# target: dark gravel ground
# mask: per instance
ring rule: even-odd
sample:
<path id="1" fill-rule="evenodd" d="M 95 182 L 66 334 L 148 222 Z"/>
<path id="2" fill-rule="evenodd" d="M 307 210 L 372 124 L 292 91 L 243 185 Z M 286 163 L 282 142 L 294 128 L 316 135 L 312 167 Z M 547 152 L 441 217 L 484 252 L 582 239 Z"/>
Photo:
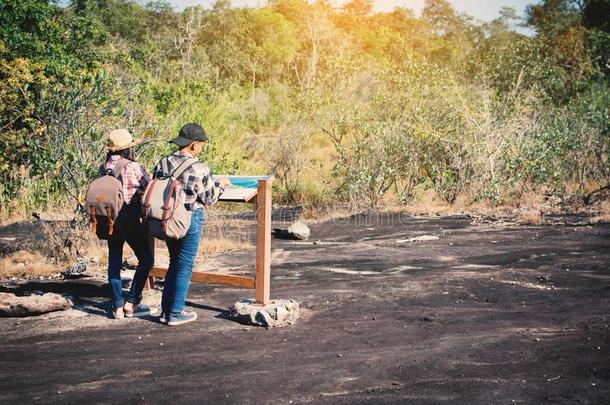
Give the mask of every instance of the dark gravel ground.
<path id="1" fill-rule="evenodd" d="M 610 399 L 610 225 L 580 226 L 518 226 L 474 223 L 468 218 L 415 218 L 394 214 L 356 216 L 312 226 L 311 242 L 273 241 L 272 297 L 293 298 L 301 303 L 302 319 L 294 326 L 269 330 L 239 325 L 225 318 L 227 307 L 237 300 L 251 295 L 250 291 L 192 284 L 188 303 L 200 316 L 195 323 L 173 328 L 156 323 L 153 319 L 113 321 L 103 315 L 106 286 L 85 280 L 30 283 L 20 288 L 68 292 L 100 311 L 85 308 L 28 319 L 0 319 L 0 403 L 211 403 L 285 404 L 290 403 L 464 403 L 497 404 L 524 403 L 609 403 Z M 253 266 L 253 250 L 232 253 L 217 259 L 222 267 Z M 409 242 L 409 238 L 423 235 L 436 236 L 436 240 Z"/>

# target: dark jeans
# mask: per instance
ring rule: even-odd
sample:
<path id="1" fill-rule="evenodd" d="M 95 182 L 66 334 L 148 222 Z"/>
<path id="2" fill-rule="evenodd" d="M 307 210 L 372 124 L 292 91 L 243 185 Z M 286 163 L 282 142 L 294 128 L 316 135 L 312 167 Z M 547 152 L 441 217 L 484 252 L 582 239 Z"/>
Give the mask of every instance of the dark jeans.
<path id="1" fill-rule="evenodd" d="M 125 241 L 129 245 L 134 252 L 138 260 L 138 264 L 134 278 L 132 281 L 127 301 L 137 305 L 141 299 L 141 295 L 149 273 L 153 265 L 153 256 L 148 235 L 147 227 L 142 224 L 139 219 L 139 210 L 140 204 L 138 200 L 129 206 L 124 208 L 128 211 L 115 232 L 108 241 L 108 280 L 112 294 L 112 299 L 114 308 L 119 308 L 123 306 L 122 285 L 120 272 L 123 259 L 123 248 Z"/>
<path id="2" fill-rule="evenodd" d="M 162 310 L 165 316 L 173 315 L 177 316 L 183 311 L 191 277 L 193 266 L 197 253 L 199 241 L 204 227 L 204 212 L 202 208 L 192 211 L 191 223 L 186 235 L 180 239 L 166 241 L 170 257 L 170 261 L 164 284 L 162 299 Z"/>

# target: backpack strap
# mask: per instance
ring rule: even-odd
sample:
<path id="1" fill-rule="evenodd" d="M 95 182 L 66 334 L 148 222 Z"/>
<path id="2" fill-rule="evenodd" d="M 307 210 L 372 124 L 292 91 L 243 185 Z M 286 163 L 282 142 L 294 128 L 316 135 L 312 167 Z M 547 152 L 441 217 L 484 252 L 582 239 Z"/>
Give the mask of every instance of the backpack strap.
<path id="1" fill-rule="evenodd" d="M 168 161 L 169 157 L 166 157 L 160 160 L 160 161 L 162 176 L 162 177 L 170 175 L 168 165 Z"/>
<path id="2" fill-rule="evenodd" d="M 151 204 L 150 202 L 157 179 L 153 179 L 148 185 L 146 190 L 145 193 L 145 197 L 143 207 L 143 221 L 146 221 L 151 208 Z"/>
<path id="3" fill-rule="evenodd" d="M 163 207 L 162 208 L 163 212 L 161 220 L 162 229 L 164 233 L 167 231 L 167 222 L 171 214 L 170 212 L 171 208 L 170 204 L 172 199 L 174 195 L 174 192 L 179 183 L 175 178 L 172 182 L 168 192 L 167 192 Z"/>
<path id="4" fill-rule="evenodd" d="M 123 158 L 122 158 L 116 163 L 115 167 L 111 170 L 111 175 L 116 178 L 118 179 L 120 175 L 123 170 L 128 164 L 132 162 L 131 160 Z"/>
<path id="5" fill-rule="evenodd" d="M 198 162 L 198 158 L 190 157 L 184 161 L 171 173 L 171 177 L 178 178 L 187 170 L 194 164 Z"/>

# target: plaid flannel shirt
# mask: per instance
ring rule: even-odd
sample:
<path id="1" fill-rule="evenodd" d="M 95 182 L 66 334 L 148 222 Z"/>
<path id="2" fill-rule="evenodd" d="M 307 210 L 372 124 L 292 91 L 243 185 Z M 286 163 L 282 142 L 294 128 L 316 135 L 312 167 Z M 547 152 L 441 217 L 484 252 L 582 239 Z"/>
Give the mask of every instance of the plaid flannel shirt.
<path id="1" fill-rule="evenodd" d="M 133 161 L 128 163 L 124 168 L 119 175 L 122 181 L 124 199 L 126 204 L 129 204 L 131 200 L 138 190 L 144 191 L 149 181 L 149 177 L 144 167 L 137 162 Z M 107 170 L 112 170 L 121 158 L 119 155 L 111 155 L 105 163 L 103 167 L 104 171 L 99 174 L 104 175 Z"/>
<path id="2" fill-rule="evenodd" d="M 186 169 L 178 179 L 181 183 L 185 194 L 185 207 L 190 210 L 201 208 L 205 205 L 214 205 L 224 190 L 219 184 L 215 183 L 212 177 L 208 166 L 198 161 L 193 164 L 187 169 Z M 168 157 L 168 169 L 170 173 L 163 173 L 161 161 L 157 163 L 153 171 L 153 177 L 155 178 L 160 176 L 167 175 L 174 171 L 179 165 L 193 156 L 182 152 L 178 151 Z"/>

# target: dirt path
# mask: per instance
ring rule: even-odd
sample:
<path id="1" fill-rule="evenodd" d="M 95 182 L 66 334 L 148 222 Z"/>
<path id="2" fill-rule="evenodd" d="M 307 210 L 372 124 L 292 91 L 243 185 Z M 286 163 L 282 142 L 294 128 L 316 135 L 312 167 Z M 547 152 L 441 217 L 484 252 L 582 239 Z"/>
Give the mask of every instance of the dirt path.
<path id="1" fill-rule="evenodd" d="M 305 317 L 293 327 L 271 330 L 242 326 L 222 318 L 226 307 L 249 293 L 239 289 L 192 285 L 188 302 L 200 314 L 198 322 L 173 329 L 148 320 L 111 321 L 103 316 L 105 289 L 98 284 L 81 281 L 29 286 L 71 293 L 81 298 L 82 309 L 30 319 L 0 319 L 0 403 L 72 402 L 309 403 L 606 403 L 610 400 L 610 225 L 580 226 L 504 227 L 474 224 L 468 219 L 409 218 L 398 215 L 360 216 L 312 226 L 312 242 L 273 241 L 272 296 L 299 300 Z M 253 251 L 241 251 L 215 259 L 215 265 L 237 267 L 253 263 Z M 408 239 L 425 234 L 439 239 L 410 243 Z"/>

